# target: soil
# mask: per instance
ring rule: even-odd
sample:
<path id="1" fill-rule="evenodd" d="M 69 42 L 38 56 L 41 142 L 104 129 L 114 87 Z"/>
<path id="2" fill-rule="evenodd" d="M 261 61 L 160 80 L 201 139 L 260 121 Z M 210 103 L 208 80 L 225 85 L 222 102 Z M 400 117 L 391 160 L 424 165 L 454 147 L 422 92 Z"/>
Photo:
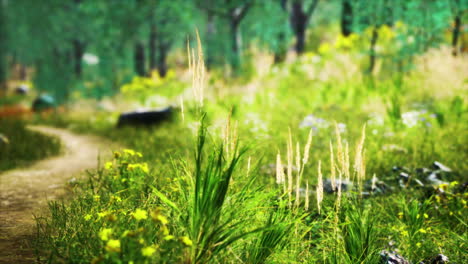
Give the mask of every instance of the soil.
<path id="1" fill-rule="evenodd" d="M 36 231 L 36 227 L 34 217 L 46 214 L 48 201 L 66 198 L 68 182 L 74 178 L 83 177 L 85 170 L 96 169 L 98 165 L 98 156 L 102 161 L 110 158 L 113 149 L 117 149 L 115 145 L 111 144 L 96 136 L 78 135 L 63 129 L 41 126 L 29 126 L 28 129 L 59 138 L 63 146 L 62 155 L 38 162 L 28 168 L 16 169 L 0 174 L 0 263 L 18 264 L 36 262 L 35 255 L 30 242 Z M 32 141 L 30 147 L 35 147 Z"/>

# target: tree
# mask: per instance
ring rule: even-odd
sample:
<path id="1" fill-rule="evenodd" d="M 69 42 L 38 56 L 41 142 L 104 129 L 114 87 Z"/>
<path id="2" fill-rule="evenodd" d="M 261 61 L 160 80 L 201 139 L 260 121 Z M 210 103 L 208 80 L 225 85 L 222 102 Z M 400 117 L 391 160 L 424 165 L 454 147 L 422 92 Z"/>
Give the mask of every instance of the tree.
<path id="1" fill-rule="evenodd" d="M 7 44 L 8 40 L 7 37 L 6 14 L 7 14 L 6 10 L 7 6 L 6 5 L 6 1 L 0 1 L 0 95 L 6 91 L 7 69 L 6 57 L 7 51 Z"/>
<path id="2" fill-rule="evenodd" d="M 351 0 L 342 0 L 341 20 L 341 29 L 342 35 L 346 37 L 350 35 L 352 32 L 353 16 L 353 12 Z"/>
<path id="3" fill-rule="evenodd" d="M 208 0 L 201 0 L 197 2 L 199 7 L 211 16 L 215 15 L 223 19 L 227 22 L 229 29 L 230 55 L 229 62 L 234 71 L 235 72 L 239 70 L 242 63 L 242 45 L 241 24 L 244 19 L 256 2 L 256 0 L 220 0 L 216 1 Z"/>
<path id="4" fill-rule="evenodd" d="M 285 1 L 281 0 L 281 6 L 286 9 L 283 10 L 289 14 L 290 24 L 291 28 L 294 33 L 296 41 L 295 46 L 295 50 L 298 55 L 302 54 L 305 50 L 305 41 L 307 28 L 309 24 L 311 18 L 320 0 L 287 0 Z"/>

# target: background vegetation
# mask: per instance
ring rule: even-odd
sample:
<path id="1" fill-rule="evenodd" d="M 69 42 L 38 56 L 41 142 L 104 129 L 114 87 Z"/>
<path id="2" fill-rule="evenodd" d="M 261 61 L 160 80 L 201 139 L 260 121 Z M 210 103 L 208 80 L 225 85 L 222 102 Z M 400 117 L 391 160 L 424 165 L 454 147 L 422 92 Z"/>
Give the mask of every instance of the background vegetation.
<path id="1" fill-rule="evenodd" d="M 50 214 L 38 219 L 35 245 L 40 260 L 54 263 L 386 263 L 391 254 L 397 254 L 413 263 L 430 263 L 440 253 L 457 263 L 467 262 L 467 203 L 466 186 L 468 142 L 467 132 L 466 25 L 468 2 L 464 0 L 440 0 L 436 1 L 286 0 L 103 1 L 99 0 L 47 1 L 0 1 L 2 23 L 0 33 L 6 41 L 1 47 L 3 83 L 10 88 L 31 78 L 31 95 L 20 100 L 25 105 L 38 94 L 49 93 L 62 105 L 47 115 L 32 114 L 28 121 L 60 126 L 82 133 L 93 133 L 117 141 L 128 148 L 114 152 L 114 158 L 73 185 L 73 200 L 50 203 Z M 119 112 L 141 108 L 148 109 L 170 105 L 176 108 L 172 120 L 153 127 L 115 127 Z M 9 108 L 19 102 L 8 101 Z"/>

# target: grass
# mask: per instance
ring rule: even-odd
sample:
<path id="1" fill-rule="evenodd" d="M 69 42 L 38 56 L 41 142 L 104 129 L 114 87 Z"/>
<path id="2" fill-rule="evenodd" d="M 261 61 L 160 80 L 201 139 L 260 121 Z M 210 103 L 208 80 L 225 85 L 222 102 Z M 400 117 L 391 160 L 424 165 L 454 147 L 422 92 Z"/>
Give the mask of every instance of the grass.
<path id="1" fill-rule="evenodd" d="M 23 167 L 28 165 L 35 161 L 37 161 L 51 156 L 59 154 L 61 147 L 60 141 L 55 138 L 51 137 L 26 129 L 25 122 L 19 120 L 3 119 L 0 122 L 0 132 L 8 141 L 8 143 L 4 142 L 0 143 L 0 172 L 19 167 Z M 35 142 L 32 147 L 30 142 Z"/>
<path id="2" fill-rule="evenodd" d="M 463 84 L 457 81 L 442 94 L 435 96 L 423 73 L 418 71 L 395 84 L 393 80 L 375 80 L 371 86 L 358 78 L 319 80 L 312 81 L 299 62 L 256 80 L 266 86 L 249 93 L 238 92 L 239 87 L 222 87 L 229 96 L 211 100 L 184 101 L 184 115 L 178 112 L 174 121 L 154 128 L 135 128 L 115 129 L 108 112 L 96 112 L 93 120 L 67 116 L 47 121 L 79 131 L 98 134 L 120 142 L 134 150 L 117 151 L 114 158 L 75 187 L 75 199 L 66 204 L 55 202 L 50 205 L 51 216 L 38 219 L 37 247 L 44 261 L 78 263 L 282 263 L 378 263 L 380 250 L 395 251 L 413 263 L 427 260 L 438 254 L 447 255 L 452 262 L 467 263 L 467 201 L 464 175 L 468 174 L 467 155 L 468 151 L 466 97 L 459 93 Z M 433 161 L 440 161 L 452 169 L 453 173 L 441 174 L 446 184 L 435 186 L 426 183 L 424 177 L 414 172 L 416 168 L 431 168 Z M 406 167 L 410 174 L 425 183 L 424 187 L 400 187 L 398 173 L 391 171 L 394 166 Z M 355 185 L 330 194 L 322 191 L 327 186 L 319 178 L 328 179 L 334 175 L 335 180 L 349 178 Z M 387 184 L 388 192 L 372 192 L 372 175 Z M 200 109 L 207 113 L 201 122 Z"/>

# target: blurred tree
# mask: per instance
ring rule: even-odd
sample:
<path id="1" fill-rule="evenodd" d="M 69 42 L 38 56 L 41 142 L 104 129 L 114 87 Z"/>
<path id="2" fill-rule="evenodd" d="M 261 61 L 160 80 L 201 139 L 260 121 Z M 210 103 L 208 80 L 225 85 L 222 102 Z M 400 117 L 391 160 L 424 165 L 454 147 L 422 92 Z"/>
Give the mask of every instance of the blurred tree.
<path id="1" fill-rule="evenodd" d="M 305 41 L 307 28 L 309 24 L 311 18 L 320 0 L 286 0 L 281 2 L 281 6 L 286 9 L 283 10 L 289 14 L 291 28 L 294 33 L 296 40 L 295 46 L 295 50 L 298 55 L 302 54 L 305 50 Z"/>
<path id="2" fill-rule="evenodd" d="M 0 95 L 1 95 L 6 92 L 7 68 L 7 41 L 8 43 L 7 36 L 7 30 L 6 21 L 7 23 L 6 14 L 7 2 L 3 0 L 0 0 Z"/>
<path id="3" fill-rule="evenodd" d="M 450 0 L 451 9 L 453 18 L 452 37 L 452 52 L 453 56 L 457 56 L 459 52 L 460 48 L 459 47 L 459 41 L 461 37 L 461 35 L 463 35 L 462 23 L 462 19 L 463 15 L 467 13 L 468 7 L 468 1 L 464 0 Z"/>
<path id="4" fill-rule="evenodd" d="M 353 16 L 353 12 L 351 0 L 342 0 L 341 20 L 341 29 L 342 35 L 346 37 L 349 36 L 352 32 Z"/>
<path id="5" fill-rule="evenodd" d="M 198 0 L 197 4 L 199 8 L 205 11 L 212 23 L 213 20 L 213 16 L 217 16 L 225 20 L 229 27 L 229 33 L 230 51 L 229 62 L 234 72 L 237 72 L 240 68 L 242 61 L 242 44 L 241 23 L 251 9 L 256 4 L 257 0 Z M 212 28 L 207 28 L 207 33 L 212 35 L 213 31 Z"/>

